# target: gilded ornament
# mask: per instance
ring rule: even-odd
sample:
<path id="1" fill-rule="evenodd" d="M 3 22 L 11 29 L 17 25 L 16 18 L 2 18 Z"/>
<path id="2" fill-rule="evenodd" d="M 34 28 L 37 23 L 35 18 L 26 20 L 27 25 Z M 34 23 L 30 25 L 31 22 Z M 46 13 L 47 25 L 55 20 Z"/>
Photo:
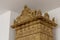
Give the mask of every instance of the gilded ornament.
<path id="1" fill-rule="evenodd" d="M 27 7 L 27 5 L 25 5 L 23 11 L 22 9 L 22 14 L 15 19 L 14 22 L 14 23 L 11 27 L 15 29 L 16 31 L 16 39 L 14 40 L 53 40 L 53 32 L 52 32 L 54 27 L 58 25 L 55 23 L 55 19 L 54 17 L 51 21 L 49 18 L 49 17 L 48 13 L 45 13 L 43 17 L 42 14 L 42 12 L 40 10 L 36 11 L 38 10 L 33 10 Z"/>

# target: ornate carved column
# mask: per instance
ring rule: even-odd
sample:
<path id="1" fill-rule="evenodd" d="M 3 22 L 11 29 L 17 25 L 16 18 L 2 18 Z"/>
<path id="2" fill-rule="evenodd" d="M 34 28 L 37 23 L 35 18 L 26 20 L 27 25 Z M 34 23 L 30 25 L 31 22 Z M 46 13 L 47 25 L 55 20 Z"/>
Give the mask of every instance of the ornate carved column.
<path id="1" fill-rule="evenodd" d="M 14 23 L 11 27 L 16 30 L 16 40 L 53 40 L 53 30 L 52 32 L 53 28 L 55 28 L 57 24 L 55 22 L 54 18 L 51 20 L 50 21 L 48 13 L 45 13 L 43 17 L 42 14 L 40 10 L 36 11 L 38 10 L 33 10 L 29 8 L 26 6 L 25 5 L 21 15 L 17 17 L 14 21 Z"/>

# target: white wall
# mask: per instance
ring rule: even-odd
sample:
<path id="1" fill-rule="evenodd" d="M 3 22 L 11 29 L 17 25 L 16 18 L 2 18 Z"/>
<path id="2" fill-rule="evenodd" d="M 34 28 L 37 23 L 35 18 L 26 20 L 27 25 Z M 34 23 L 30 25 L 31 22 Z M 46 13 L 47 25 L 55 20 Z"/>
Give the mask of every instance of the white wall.
<path id="1" fill-rule="evenodd" d="M 20 12 L 20 10 L 24 7 L 22 6 L 27 5 L 32 8 L 37 9 L 41 9 L 43 11 L 47 11 L 55 8 L 60 7 L 60 0 L 0 0 L 0 10 L 3 9 L 8 9 L 13 11 Z"/>
<path id="2" fill-rule="evenodd" d="M 9 30 L 10 26 L 9 28 L 10 24 L 10 11 L 8 11 L 0 15 L 0 40 L 9 40 Z"/>
<path id="3" fill-rule="evenodd" d="M 10 23 L 10 26 L 13 24 L 15 18 L 19 15 L 21 14 L 17 14 L 19 13 L 13 12 L 11 11 Z M 15 40 L 15 30 L 10 27 L 9 33 L 9 40 Z"/>
<path id="4" fill-rule="evenodd" d="M 56 23 L 58 24 L 56 28 L 57 29 L 53 31 L 56 31 L 54 32 L 55 40 L 60 40 L 60 8 L 55 8 L 57 9 L 54 9 L 50 11 L 48 11 L 49 14 L 51 18 L 54 17 L 55 17 Z"/>
<path id="5" fill-rule="evenodd" d="M 18 13 L 10 11 L 4 10 L 3 9 L 0 13 L 1 13 L 0 16 L 0 40 L 15 40 L 15 30 L 14 30 L 10 27 L 13 23 L 14 19 L 18 16 Z"/>

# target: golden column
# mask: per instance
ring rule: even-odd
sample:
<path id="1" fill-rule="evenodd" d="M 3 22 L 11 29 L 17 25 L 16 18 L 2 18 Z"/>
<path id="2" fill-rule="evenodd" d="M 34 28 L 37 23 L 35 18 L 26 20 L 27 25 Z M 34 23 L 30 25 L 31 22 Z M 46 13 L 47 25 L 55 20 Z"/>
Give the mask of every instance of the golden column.
<path id="1" fill-rule="evenodd" d="M 54 18 L 51 20 L 50 21 L 49 17 L 48 13 L 45 13 L 43 17 L 42 14 L 40 10 L 35 10 L 31 9 L 26 6 L 25 5 L 21 15 L 17 17 L 14 21 L 14 23 L 11 27 L 16 30 L 16 40 L 54 40 L 53 37 L 53 28 L 55 28 L 57 24 L 55 22 Z"/>

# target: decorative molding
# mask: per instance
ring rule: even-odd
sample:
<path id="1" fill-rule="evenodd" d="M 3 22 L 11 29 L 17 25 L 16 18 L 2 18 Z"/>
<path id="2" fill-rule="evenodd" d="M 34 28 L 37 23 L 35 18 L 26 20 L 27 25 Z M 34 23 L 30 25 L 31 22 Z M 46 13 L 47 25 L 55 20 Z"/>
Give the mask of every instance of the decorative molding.
<path id="1" fill-rule="evenodd" d="M 26 6 L 28 5 L 25 5 L 23 11 L 22 9 L 22 14 L 15 19 L 14 22 L 14 23 L 11 27 L 16 30 L 16 40 L 28 40 L 29 37 L 29 40 L 33 40 L 31 39 L 35 40 L 33 39 L 38 40 L 36 39 L 40 40 L 53 40 L 53 31 L 52 33 L 53 27 L 54 29 L 57 25 L 55 22 L 55 18 L 51 18 L 53 19 L 51 21 L 48 13 L 43 14 L 45 15 L 43 16 L 42 17 L 42 12 L 39 10 L 33 10 L 28 7 Z M 31 37 L 31 35 L 32 35 L 32 36 Z M 45 35 L 45 36 L 44 37 L 44 35 Z M 41 37 L 42 37 L 42 38 L 41 39 Z M 44 39 L 44 38 L 45 38 L 46 39 Z"/>

